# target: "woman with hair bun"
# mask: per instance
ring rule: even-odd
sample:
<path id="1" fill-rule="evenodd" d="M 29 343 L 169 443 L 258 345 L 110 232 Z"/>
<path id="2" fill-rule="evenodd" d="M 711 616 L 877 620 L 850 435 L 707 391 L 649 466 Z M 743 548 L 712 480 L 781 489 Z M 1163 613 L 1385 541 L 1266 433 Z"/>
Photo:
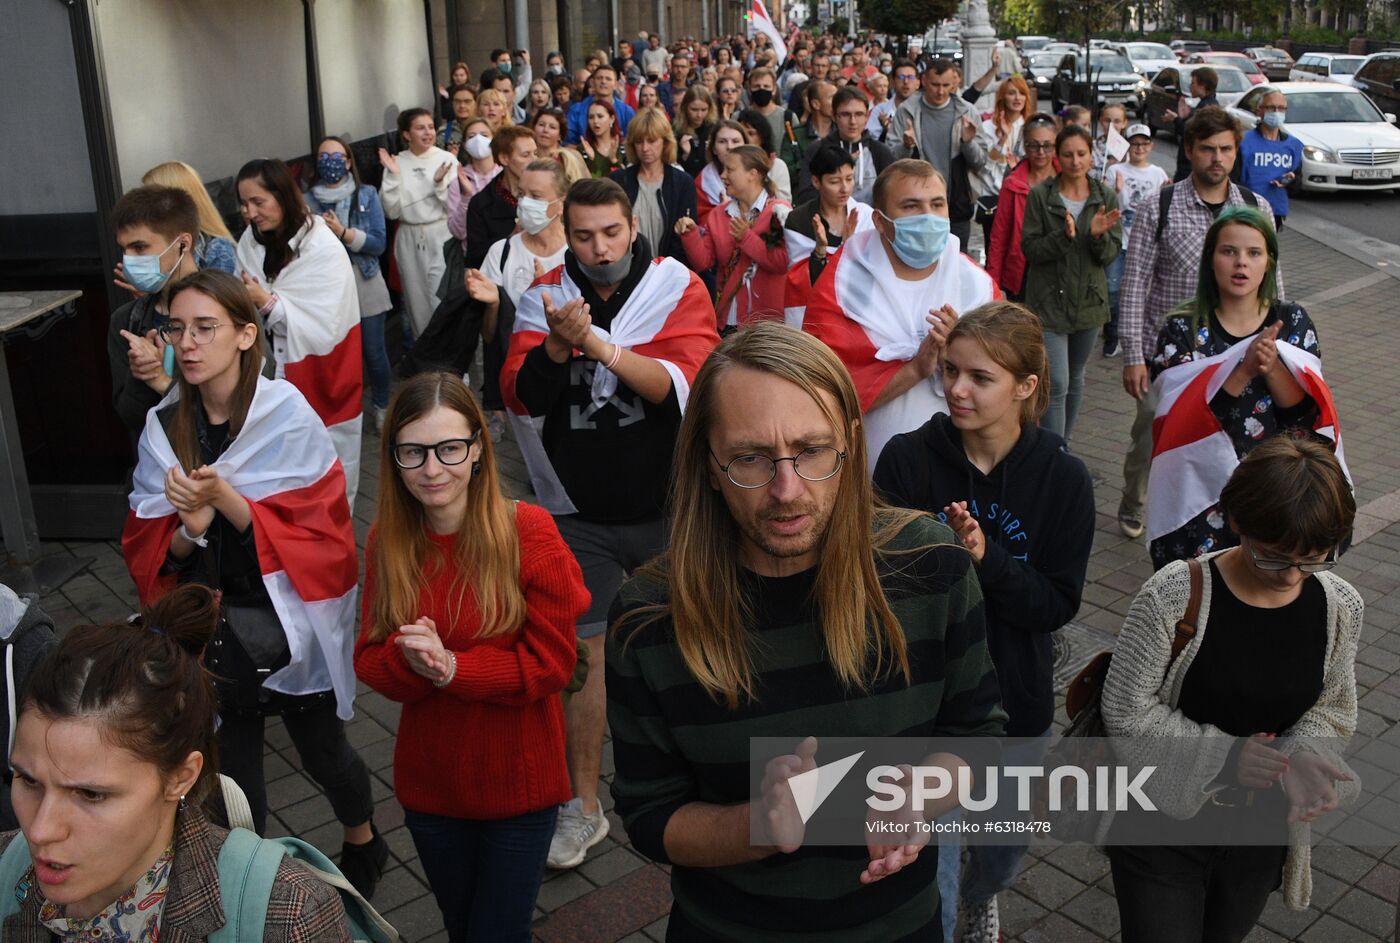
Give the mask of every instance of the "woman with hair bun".
<path id="1" fill-rule="evenodd" d="M 345 736 L 355 693 L 352 654 L 358 564 L 341 466 L 327 429 L 291 383 L 261 377 L 261 341 L 256 311 L 241 283 L 222 272 L 203 271 L 177 282 L 169 291 L 170 318 L 161 331 L 177 355 L 178 394 L 151 412 L 140 442 L 122 548 L 142 602 L 150 605 L 177 584 L 197 583 L 220 591 L 224 619 L 207 660 L 219 679 L 219 740 L 226 770 L 248 796 L 256 831 L 263 832 L 268 808 L 263 768 L 265 716 L 280 714 L 307 773 L 325 792 L 346 834 L 340 869 L 369 898 L 387 860 L 387 846 L 372 828 L 373 801 L 368 770 Z"/>
<path id="2" fill-rule="evenodd" d="M 994 301 L 965 313 L 952 328 L 941 362 L 949 413 L 935 414 L 922 428 L 891 438 L 876 463 L 874 484 L 892 504 L 929 511 L 947 522 L 975 562 L 986 601 L 987 639 L 1008 717 L 1006 736 L 1028 739 L 1004 753 L 1002 763 L 1037 764 L 1047 747 L 1055 706 L 1051 634 L 1069 622 L 1079 608 L 1093 537 L 1095 518 L 1092 482 L 1084 462 L 1068 453 L 1063 438 L 1037 425 L 1048 404 L 1049 363 L 1039 319 L 1022 305 Z M 970 939 L 996 940 L 999 924 L 996 895 L 1014 882 L 1026 844 L 969 847 L 969 861 L 962 876 L 960 899 Z"/>
<path id="3" fill-rule="evenodd" d="M 9 885 L 0 889 L 0 919 L 6 941 L 203 939 L 225 927 L 230 913 L 220 904 L 219 857 L 229 833 L 211 823 L 200 806 L 216 787 L 218 751 L 214 732 L 217 701 L 213 679 L 200 660 L 220 621 L 220 601 L 207 587 L 186 584 L 148 607 L 137 624 L 90 625 L 73 628 L 31 675 L 21 705 L 11 763 L 14 773 L 12 795 L 21 830 L 0 835 L 0 870 Z M 267 905 L 263 941 L 350 941 L 351 937 L 338 892 L 293 859 L 283 857 Z"/>

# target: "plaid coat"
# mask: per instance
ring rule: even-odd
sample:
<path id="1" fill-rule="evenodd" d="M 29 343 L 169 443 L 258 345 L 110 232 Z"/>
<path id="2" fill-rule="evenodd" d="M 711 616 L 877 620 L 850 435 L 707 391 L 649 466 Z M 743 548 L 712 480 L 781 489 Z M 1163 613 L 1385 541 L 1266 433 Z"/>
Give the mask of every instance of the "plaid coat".
<path id="1" fill-rule="evenodd" d="M 201 813 L 188 811 L 178 814 L 174 842 L 175 854 L 160 926 L 161 943 L 194 943 L 205 939 L 225 924 L 218 883 L 218 855 L 228 832 L 210 824 Z M 284 857 L 269 901 L 264 943 L 350 943 L 351 939 L 337 892 L 290 859 Z M 19 912 L 6 920 L 0 933 L 6 943 L 52 943 L 56 938 L 40 921 L 41 895 L 31 867 L 19 887 L 26 887 Z M 11 843 L 17 832 L 0 833 L 0 854 Z M 0 888 L 0 893 L 19 893 L 17 888 Z"/>

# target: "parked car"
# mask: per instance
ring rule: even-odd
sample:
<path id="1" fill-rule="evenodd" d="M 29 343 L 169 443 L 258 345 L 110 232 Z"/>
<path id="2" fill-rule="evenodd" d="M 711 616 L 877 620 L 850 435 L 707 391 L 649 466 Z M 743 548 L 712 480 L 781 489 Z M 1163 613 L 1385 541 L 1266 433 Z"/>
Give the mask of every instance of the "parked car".
<path id="1" fill-rule="evenodd" d="M 1035 52 L 1027 55 L 1024 60 L 1024 68 L 1022 74 L 1028 86 L 1037 93 L 1039 100 L 1049 100 L 1053 83 L 1062 55 L 1051 52 Z"/>
<path id="2" fill-rule="evenodd" d="M 941 58 L 950 59 L 961 64 L 964 54 L 963 47 L 960 41 L 941 36 L 936 43 L 926 46 L 926 50 L 935 58 Z"/>
<path id="3" fill-rule="evenodd" d="M 1177 111 L 1178 97 L 1188 95 L 1187 101 L 1194 106 L 1195 100 L 1189 97 L 1189 74 L 1201 65 L 1185 64 L 1161 70 L 1149 85 L 1143 111 L 1143 120 L 1153 132 L 1164 131 L 1174 136 L 1175 132 L 1173 122 L 1165 117 L 1164 112 L 1168 110 Z M 1217 98 L 1222 107 L 1230 107 L 1236 104 L 1253 86 L 1245 75 L 1237 69 L 1229 67 L 1213 67 L 1218 74 Z"/>
<path id="4" fill-rule="evenodd" d="M 1178 65 L 1179 61 L 1171 49 L 1164 44 L 1153 42 L 1125 42 L 1113 45 L 1111 49 L 1129 60 L 1135 70 L 1150 80 L 1161 68 Z"/>
<path id="5" fill-rule="evenodd" d="M 1186 60 L 1187 64 L 1202 64 L 1214 67 L 1229 67 L 1236 68 L 1247 76 L 1253 85 L 1265 84 L 1266 78 L 1254 62 L 1242 53 L 1232 52 L 1212 52 L 1208 53 L 1194 53 L 1188 56 Z"/>
<path id="6" fill-rule="evenodd" d="M 1371 54 L 1353 76 L 1351 84 L 1365 93 L 1384 114 L 1400 117 L 1400 50 Z"/>
<path id="7" fill-rule="evenodd" d="M 1015 44 L 1024 56 L 1042 51 L 1044 47 L 1053 41 L 1051 37 L 1035 35 L 1016 36 Z"/>
<path id="8" fill-rule="evenodd" d="M 1083 48 L 1079 44 L 1061 41 L 1053 41 L 1045 45 L 1041 51 L 1058 53 L 1062 55 L 1070 53 L 1080 52 Z"/>
<path id="9" fill-rule="evenodd" d="M 1294 66 L 1294 59 L 1285 51 L 1272 46 L 1246 48 L 1243 53 L 1252 60 L 1270 81 L 1285 81 L 1291 78 L 1290 73 Z"/>
<path id="10" fill-rule="evenodd" d="M 1291 189 L 1322 191 L 1400 189 L 1400 128 L 1396 128 L 1394 118 L 1382 114 L 1364 94 L 1351 86 L 1328 82 L 1285 82 L 1272 86 L 1284 94 L 1288 107 L 1284 129 L 1303 144 L 1303 165 Z M 1247 129 L 1256 126 L 1255 106 L 1267 89 L 1257 89 L 1246 94 L 1230 111 Z"/>
<path id="11" fill-rule="evenodd" d="M 1179 60 L 1183 61 L 1191 54 L 1201 52 L 1210 52 L 1211 48 L 1208 42 L 1200 40 L 1191 40 L 1175 39 L 1168 44 Z"/>
<path id="12" fill-rule="evenodd" d="M 1097 102 L 1099 106 L 1107 104 L 1123 104 L 1132 109 L 1137 108 L 1139 83 L 1145 83 L 1145 79 L 1133 70 L 1131 63 L 1125 58 L 1114 53 L 1104 51 L 1091 53 L 1087 58 L 1089 72 L 1086 72 L 1086 57 L 1082 52 L 1063 55 L 1051 84 L 1051 98 L 1053 110 L 1057 111 L 1070 102 L 1080 100 L 1073 93 L 1073 85 L 1092 79 L 1097 85 Z"/>
<path id="13" fill-rule="evenodd" d="M 1353 85 L 1352 77 L 1366 60 L 1366 56 L 1324 53 L 1308 53 L 1301 56 L 1290 71 L 1288 80 L 1302 82 L 1312 81 L 1323 82 L 1336 82 L 1340 84 Z"/>

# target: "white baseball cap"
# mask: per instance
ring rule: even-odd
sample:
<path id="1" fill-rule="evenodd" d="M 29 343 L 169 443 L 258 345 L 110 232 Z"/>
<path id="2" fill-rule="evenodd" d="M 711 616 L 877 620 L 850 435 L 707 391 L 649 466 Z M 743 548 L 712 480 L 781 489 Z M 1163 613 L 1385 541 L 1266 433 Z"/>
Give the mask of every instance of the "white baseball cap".
<path id="1" fill-rule="evenodd" d="M 1128 126 L 1125 136 L 1128 140 L 1138 136 L 1148 137 L 1149 139 L 1153 137 L 1153 133 L 1149 126 L 1145 124 L 1139 123 Z"/>

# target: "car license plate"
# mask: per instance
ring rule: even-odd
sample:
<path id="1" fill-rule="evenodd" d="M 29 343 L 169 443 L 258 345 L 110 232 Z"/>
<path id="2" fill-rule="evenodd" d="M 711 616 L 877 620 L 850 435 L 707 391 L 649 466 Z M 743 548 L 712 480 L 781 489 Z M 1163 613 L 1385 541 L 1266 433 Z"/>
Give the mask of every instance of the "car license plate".
<path id="1" fill-rule="evenodd" d="M 1393 176 L 1393 168 L 1375 168 L 1371 169 L 1354 169 L 1352 173 L 1352 179 L 1357 180 L 1390 180 Z"/>

